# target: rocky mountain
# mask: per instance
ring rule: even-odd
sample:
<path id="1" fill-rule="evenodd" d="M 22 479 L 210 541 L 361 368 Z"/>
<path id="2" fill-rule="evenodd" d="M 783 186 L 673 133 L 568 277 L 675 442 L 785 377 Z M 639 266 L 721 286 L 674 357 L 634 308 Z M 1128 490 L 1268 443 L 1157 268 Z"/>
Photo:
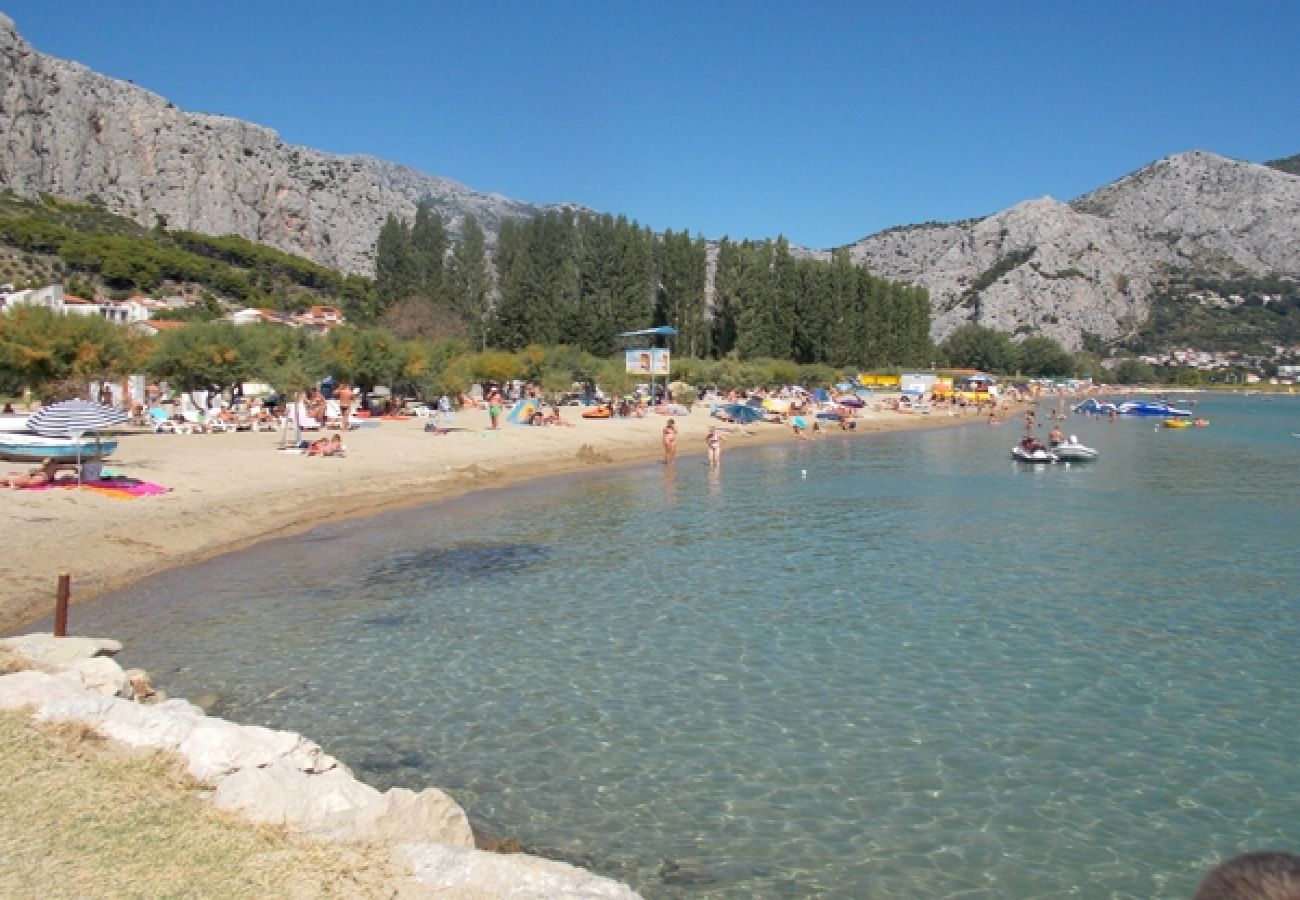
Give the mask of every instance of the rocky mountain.
<path id="1" fill-rule="evenodd" d="M 44 192 L 98 203 L 150 226 L 161 215 L 169 226 L 214 234 L 237 234 L 348 272 L 371 273 L 377 232 L 390 212 L 411 219 L 417 202 L 428 197 L 455 229 L 465 214 L 472 211 L 491 237 L 505 217 L 532 215 L 544 207 L 470 190 L 463 185 L 370 157 L 333 155 L 284 143 L 268 128 L 224 117 L 184 112 L 154 93 L 35 51 L 18 36 L 11 21 L 0 14 L 0 186 L 29 197 Z M 937 341 L 969 321 L 1015 334 L 1044 334 L 1076 349 L 1088 333 L 1107 339 L 1123 336 L 1147 316 L 1155 288 L 1185 275 L 1239 276 L 1273 274 L 1300 276 L 1300 178 L 1281 159 L 1273 167 L 1243 162 L 1199 151 L 1168 157 L 1067 204 L 1043 197 L 975 221 L 898 227 L 872 235 L 848 247 L 852 256 L 878 274 L 927 286 L 934 308 L 933 336 Z"/>
<path id="2" fill-rule="evenodd" d="M 334 155 L 283 143 L 271 129 L 230 118 L 182 111 L 163 98 L 127 82 L 100 75 L 83 66 L 39 53 L 22 40 L 10 19 L 0 13 L 0 186 L 27 197 L 43 193 L 100 202 L 108 209 L 151 226 L 161 214 L 169 227 L 215 234 L 237 234 L 348 272 L 373 273 L 373 250 L 378 231 L 390 212 L 412 220 L 416 202 L 426 198 L 446 217 L 453 232 L 466 213 L 473 213 L 491 235 L 504 217 L 532 215 L 544 207 L 473 191 L 458 183 L 370 157 Z"/>
<path id="3" fill-rule="evenodd" d="M 972 322 L 1014 334 L 1044 334 L 1076 349 L 1087 332 L 1106 339 L 1119 337 L 1146 317 L 1154 288 L 1173 279 L 1195 275 L 1230 277 L 1275 274 L 1300 276 L 1300 177 L 1275 168 L 1197 151 L 1168 157 L 1066 204 L 1047 198 L 1025 202 L 981 220 L 888 229 L 850 245 L 851 256 L 881 275 L 926 285 L 934 308 L 933 336 L 940 339 L 962 324 Z"/>

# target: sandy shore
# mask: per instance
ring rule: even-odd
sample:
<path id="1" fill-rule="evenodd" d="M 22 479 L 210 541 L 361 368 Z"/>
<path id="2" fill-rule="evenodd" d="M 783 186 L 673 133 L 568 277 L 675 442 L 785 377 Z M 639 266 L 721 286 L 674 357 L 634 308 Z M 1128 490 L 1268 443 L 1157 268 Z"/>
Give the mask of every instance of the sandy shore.
<path id="1" fill-rule="evenodd" d="M 71 574 L 73 605 L 152 573 L 244 547 L 265 538 L 292 533 L 329 520 L 362 515 L 536 477 L 662 458 L 663 416 L 583 421 L 577 408 L 567 408 L 563 415 L 574 427 L 505 426 L 493 433 L 485 411 L 472 410 L 456 414 L 453 432 L 443 435 L 425 433 L 424 420 L 392 421 L 346 434 L 346 458 L 313 458 L 278 452 L 277 433 L 182 434 L 123 434 L 118 450 L 105 465 L 109 471 L 165 486 L 169 493 L 126 501 L 88 490 L 0 490 L 5 513 L 0 531 L 0 633 L 12 632 L 52 614 L 59 572 Z M 966 424 L 982 421 L 978 416 L 918 415 L 866 411 L 853 437 L 886 430 Z M 739 447 L 796 440 L 790 427 L 758 424 L 731 430 L 723 455 Z M 680 457 L 702 454 L 710 420 L 706 407 L 697 406 L 692 415 L 678 418 Z M 0 472 L 26 470 L 26 465 L 0 461 Z M 69 630 L 76 633 L 75 610 Z"/>

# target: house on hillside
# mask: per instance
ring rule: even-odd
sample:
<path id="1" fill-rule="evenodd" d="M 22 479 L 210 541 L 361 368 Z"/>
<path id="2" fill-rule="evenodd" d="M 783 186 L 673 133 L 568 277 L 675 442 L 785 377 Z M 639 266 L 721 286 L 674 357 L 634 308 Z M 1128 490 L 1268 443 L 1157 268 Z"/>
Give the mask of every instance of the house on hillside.
<path id="1" fill-rule="evenodd" d="M 125 325 L 147 321 L 152 317 L 151 301 L 141 297 L 133 297 L 123 301 L 90 300 L 65 293 L 61 284 L 53 284 L 41 288 L 12 293 L 5 296 L 3 308 L 8 311 L 21 305 L 45 307 L 58 314 L 73 315 L 98 316 L 116 324 Z"/>

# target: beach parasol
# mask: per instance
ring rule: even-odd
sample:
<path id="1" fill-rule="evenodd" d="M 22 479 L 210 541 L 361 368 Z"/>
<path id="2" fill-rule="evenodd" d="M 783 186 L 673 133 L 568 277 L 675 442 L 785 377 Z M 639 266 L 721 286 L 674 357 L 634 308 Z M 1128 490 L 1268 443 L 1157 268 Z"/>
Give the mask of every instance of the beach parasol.
<path id="1" fill-rule="evenodd" d="M 763 420 L 763 410 L 751 406 L 740 404 L 728 404 L 721 407 L 724 413 L 735 422 L 739 424 L 750 424 Z"/>
<path id="2" fill-rule="evenodd" d="M 125 411 L 87 400 L 72 399 L 46 406 L 29 417 L 27 425 L 29 430 L 45 437 L 57 437 L 75 438 L 90 432 L 100 431 L 126 422 L 129 417 Z"/>
<path id="3" fill-rule="evenodd" d="M 83 435 L 100 431 L 126 422 L 129 417 L 124 411 L 88 400 L 74 399 L 52 404 L 43 408 L 29 417 L 27 425 L 29 430 L 44 437 L 66 438 L 79 442 Z M 78 446 L 78 483 L 81 477 L 81 464 L 80 449 Z"/>

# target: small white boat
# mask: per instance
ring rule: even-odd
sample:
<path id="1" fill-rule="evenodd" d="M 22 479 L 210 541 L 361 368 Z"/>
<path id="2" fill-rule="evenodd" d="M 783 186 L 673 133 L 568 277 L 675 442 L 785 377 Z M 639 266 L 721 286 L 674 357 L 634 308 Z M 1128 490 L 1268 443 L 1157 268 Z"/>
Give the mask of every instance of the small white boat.
<path id="1" fill-rule="evenodd" d="M 1051 452 L 1061 461 L 1079 462 L 1093 460 L 1097 458 L 1099 454 L 1096 449 L 1081 444 L 1075 435 L 1070 435 L 1068 439 L 1051 448 Z"/>
<path id="2" fill-rule="evenodd" d="M 1019 462 L 1035 464 L 1048 464 L 1056 462 L 1058 458 L 1051 450 L 1032 438 L 1028 436 L 1011 448 L 1011 457 Z"/>
<path id="3" fill-rule="evenodd" d="M 0 432 L 0 458 L 17 461 L 40 462 L 46 459 L 74 463 L 100 459 L 114 452 L 118 445 L 117 439 L 88 435 L 76 439 L 44 437 L 33 433 L 11 432 Z"/>

